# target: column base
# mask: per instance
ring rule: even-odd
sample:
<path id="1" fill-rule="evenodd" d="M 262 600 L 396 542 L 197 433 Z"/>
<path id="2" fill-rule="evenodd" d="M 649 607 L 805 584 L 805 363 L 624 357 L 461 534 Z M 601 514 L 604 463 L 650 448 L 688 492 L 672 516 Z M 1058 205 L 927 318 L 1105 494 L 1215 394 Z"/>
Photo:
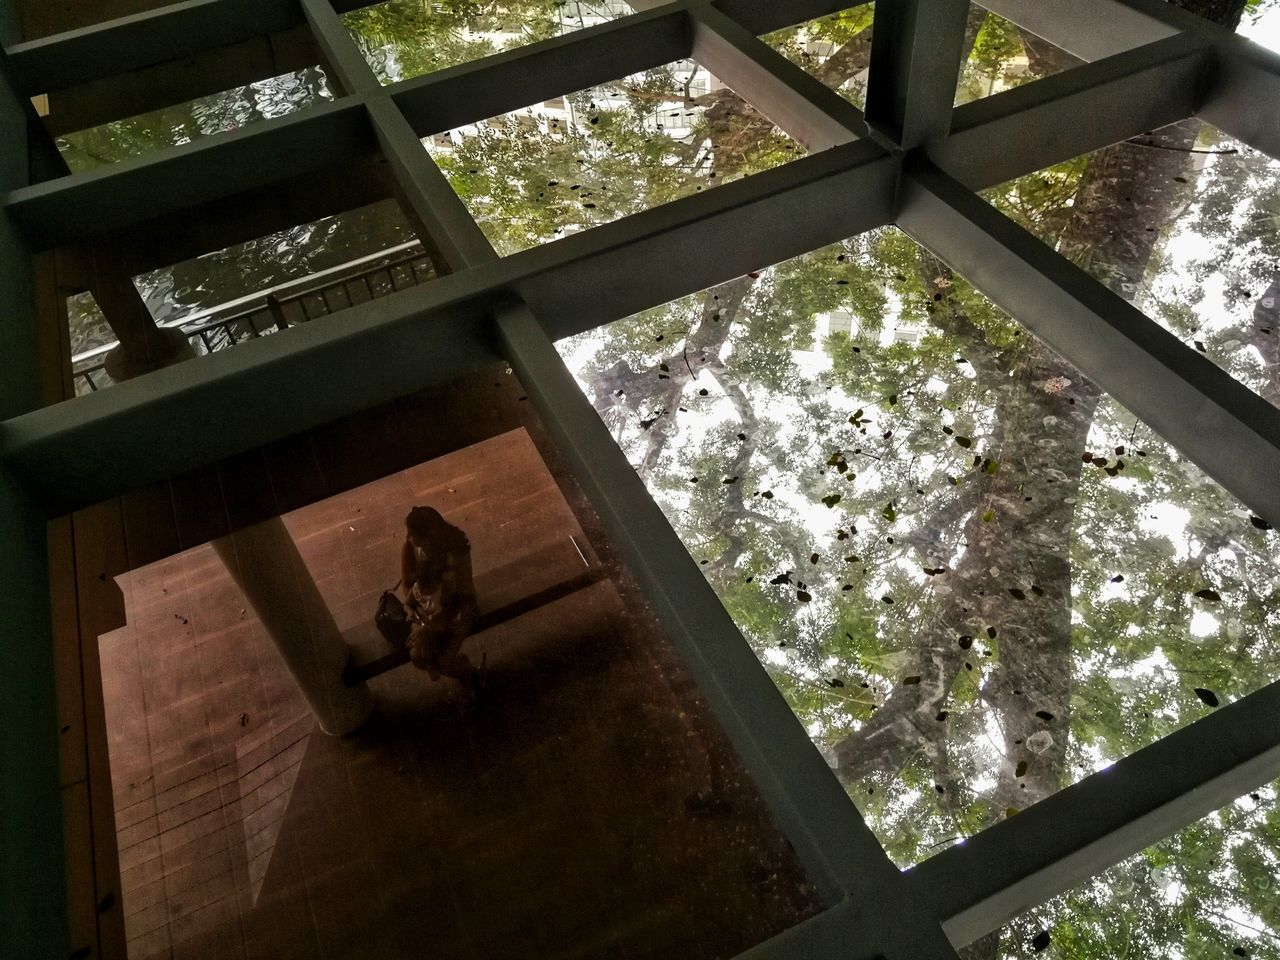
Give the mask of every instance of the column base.
<path id="1" fill-rule="evenodd" d="M 151 371 L 194 357 L 194 352 L 185 335 L 177 328 L 158 328 L 141 349 L 135 346 L 131 349 L 121 342 L 105 356 L 105 371 L 114 381 L 122 382 Z"/>

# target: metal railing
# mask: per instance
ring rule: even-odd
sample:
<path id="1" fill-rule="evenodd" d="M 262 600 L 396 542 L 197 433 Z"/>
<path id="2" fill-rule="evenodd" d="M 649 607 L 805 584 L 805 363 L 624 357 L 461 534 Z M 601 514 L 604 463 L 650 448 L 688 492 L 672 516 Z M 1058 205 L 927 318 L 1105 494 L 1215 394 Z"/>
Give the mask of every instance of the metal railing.
<path id="1" fill-rule="evenodd" d="M 434 268 L 417 239 L 301 278 L 195 312 L 160 327 L 182 329 L 198 357 L 345 309 L 422 283 L 434 277 Z M 72 356 L 72 372 L 77 396 L 96 391 L 115 383 L 105 370 L 106 355 L 119 344 L 113 341 Z"/>

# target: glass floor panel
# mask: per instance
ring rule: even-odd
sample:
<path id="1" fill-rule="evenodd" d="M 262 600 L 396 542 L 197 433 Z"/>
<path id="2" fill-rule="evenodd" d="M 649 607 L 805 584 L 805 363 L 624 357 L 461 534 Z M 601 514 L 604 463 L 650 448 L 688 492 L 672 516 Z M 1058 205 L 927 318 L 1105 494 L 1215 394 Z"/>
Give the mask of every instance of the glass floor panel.
<path id="1" fill-rule="evenodd" d="M 386 85 L 571 32 L 628 15 L 634 11 L 625 0 L 518 0 L 481 4 L 452 4 L 428 3 L 423 0 L 388 0 L 343 14 L 344 23 L 382 84 Z"/>
<path id="2" fill-rule="evenodd" d="M 1277 875 L 1280 862 L 1280 820 L 1276 806 L 1277 785 L 1272 783 L 1243 796 L 1187 828 L 1133 856 L 1068 893 L 1022 915 L 998 931 L 969 946 L 966 960 L 1056 957 L 1065 960 L 1091 960 L 1102 957 L 1152 957 L 1275 960 L 1280 957 L 1280 902 L 1277 898 Z"/>
<path id="3" fill-rule="evenodd" d="M 1026 84 L 1039 78 L 1061 72 L 1081 63 L 1077 58 L 1045 40 L 1019 28 L 1008 20 L 988 11 L 972 2 L 965 35 L 968 52 L 960 75 L 955 102 L 956 106 Z"/>
<path id="4" fill-rule="evenodd" d="M 1280 405 L 1280 163 L 1199 121 L 1188 120 L 1156 130 L 985 191 L 985 196 L 997 207 L 1143 311 L 1149 317 L 1273 404 Z"/>
<path id="5" fill-rule="evenodd" d="M 801 147 L 694 61 L 684 60 L 422 140 L 495 248 L 502 256 L 553 240 L 785 163 L 804 154 Z"/>
<path id="6" fill-rule="evenodd" d="M 767 44 L 810 73 L 861 109 L 865 107 L 866 86 L 870 59 L 874 3 L 864 3 L 833 14 L 766 34 L 762 38 Z"/>
<path id="7" fill-rule="evenodd" d="M 1212 480 L 902 233 L 885 228 L 561 342 L 563 356 L 751 645 L 895 862 L 906 868 L 1280 676 L 1280 540 Z"/>

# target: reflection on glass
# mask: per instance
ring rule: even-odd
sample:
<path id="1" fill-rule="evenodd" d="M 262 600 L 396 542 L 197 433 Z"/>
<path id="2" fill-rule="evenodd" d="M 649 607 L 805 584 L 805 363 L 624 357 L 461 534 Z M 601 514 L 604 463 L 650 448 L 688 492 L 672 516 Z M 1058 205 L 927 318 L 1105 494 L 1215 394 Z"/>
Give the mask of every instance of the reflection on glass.
<path id="1" fill-rule="evenodd" d="M 1045 40 L 972 3 L 965 30 L 965 48 L 968 52 L 964 60 L 955 101 L 957 106 L 967 102 L 1020 86 L 1041 77 L 1061 72 L 1079 63 L 1078 59 Z"/>
<path id="2" fill-rule="evenodd" d="M 238 342 L 309 321 L 426 281 L 435 276 L 434 268 L 397 202 L 391 199 L 285 230 L 137 276 L 132 280 L 150 314 L 158 325 L 183 329 L 196 356 L 226 348 Z M 113 383 L 104 366 L 105 358 L 117 339 L 91 292 L 68 296 L 68 317 L 77 394 L 87 393 Z"/>
<path id="3" fill-rule="evenodd" d="M 136 157 L 167 147 L 183 144 L 296 112 L 316 102 L 334 99 L 321 67 L 311 67 L 148 113 L 57 137 L 55 143 L 73 174 Z"/>
<path id="4" fill-rule="evenodd" d="M 630 318 L 561 344 L 567 361 L 734 618 L 897 864 L 908 866 L 1165 735 L 1280 674 L 1279 542 L 1276 534 L 1067 363 L 1035 341 L 941 263 L 894 229 L 873 232 Z"/>
<path id="5" fill-rule="evenodd" d="M 1280 162 L 1228 138 L 1208 125 L 1192 119 L 1171 125 L 986 191 L 993 203 L 1138 307 L 1144 313 L 1272 403 L 1280 405 L 1280 195 Z"/>
<path id="6" fill-rule="evenodd" d="M 524 429 L 515 429 L 119 575 L 125 622 L 99 639 L 125 925 L 131 960 L 163 955 L 239 960 L 247 956 L 417 958 L 427 941 L 438 956 L 651 957 L 655 941 L 680 958 L 731 957 L 818 911 L 816 895 L 727 741 L 652 618 L 613 562 L 599 556 L 576 513 Z M 187 484 L 186 515 L 205 524 L 244 479 L 223 464 L 201 510 Z M 314 465 L 274 460 L 269 485 L 281 489 L 314 472 Z M 410 606 L 416 627 L 397 637 L 379 612 Z M 500 371 L 478 378 L 485 397 L 517 395 Z M 472 423 L 437 415 L 433 433 L 475 437 Z M 405 434 L 405 406 L 384 409 L 388 434 Z M 154 530 L 174 522 L 171 509 L 134 518 Z"/>
<path id="7" fill-rule="evenodd" d="M 970 8 L 964 36 L 965 57 L 957 88 L 956 105 L 1016 87 L 1040 77 L 1063 71 L 1079 62 L 1068 53 L 974 4 Z M 773 32 L 761 38 L 778 51 L 860 108 L 864 109 L 871 50 L 874 3 L 865 3 L 832 15 Z"/>
<path id="8" fill-rule="evenodd" d="M 423 140 L 495 248 L 504 255 L 577 232 L 782 164 L 803 154 L 802 148 L 693 60 L 684 60 Z"/>
<path id="9" fill-rule="evenodd" d="M 388 0 L 344 14 L 343 21 L 382 83 L 389 84 L 571 32 L 628 15 L 634 11 L 625 0 L 512 0 L 483 4 L 455 4 L 427 3 L 422 0 Z"/>
<path id="10" fill-rule="evenodd" d="M 870 57 L 874 3 L 865 3 L 831 15 L 767 34 L 762 39 L 776 50 L 852 102 L 860 109 L 864 108 Z"/>
<path id="11" fill-rule="evenodd" d="M 1084 960 L 1105 957 L 1149 957 L 1275 960 L 1280 957 L 1280 904 L 1277 867 L 1280 862 L 1280 826 L 1276 806 L 1276 783 L 1249 793 L 1189 827 L 1113 867 L 1077 889 L 1019 917 L 1004 928 L 968 947 L 965 960 L 1036 957 Z"/>

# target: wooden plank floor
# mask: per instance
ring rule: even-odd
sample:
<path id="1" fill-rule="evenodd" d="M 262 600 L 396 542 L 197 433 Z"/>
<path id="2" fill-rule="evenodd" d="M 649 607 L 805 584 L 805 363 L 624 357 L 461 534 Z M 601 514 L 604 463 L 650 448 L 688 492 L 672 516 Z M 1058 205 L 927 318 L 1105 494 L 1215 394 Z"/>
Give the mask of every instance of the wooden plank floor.
<path id="1" fill-rule="evenodd" d="M 258 621 L 207 543 L 120 575 L 129 625 L 99 640 L 129 958 L 443 958 L 728 957 L 815 912 L 812 890 L 655 624 L 616 577 L 475 638 L 471 655 L 488 663 L 488 685 L 478 704 L 464 703 L 455 685 L 404 666 L 375 680 L 376 717 L 358 734 L 336 740 L 319 733 Z M 519 427 L 294 511 L 284 519 L 340 628 L 365 656 L 385 649 L 369 622 L 378 594 L 396 582 L 404 515 L 413 504 L 429 503 L 469 534 L 481 609 L 497 607 L 600 563 L 587 535 L 525 429 Z M 246 462 L 231 475 L 252 478 L 258 467 Z M 342 465 L 320 461 L 326 477 Z"/>

